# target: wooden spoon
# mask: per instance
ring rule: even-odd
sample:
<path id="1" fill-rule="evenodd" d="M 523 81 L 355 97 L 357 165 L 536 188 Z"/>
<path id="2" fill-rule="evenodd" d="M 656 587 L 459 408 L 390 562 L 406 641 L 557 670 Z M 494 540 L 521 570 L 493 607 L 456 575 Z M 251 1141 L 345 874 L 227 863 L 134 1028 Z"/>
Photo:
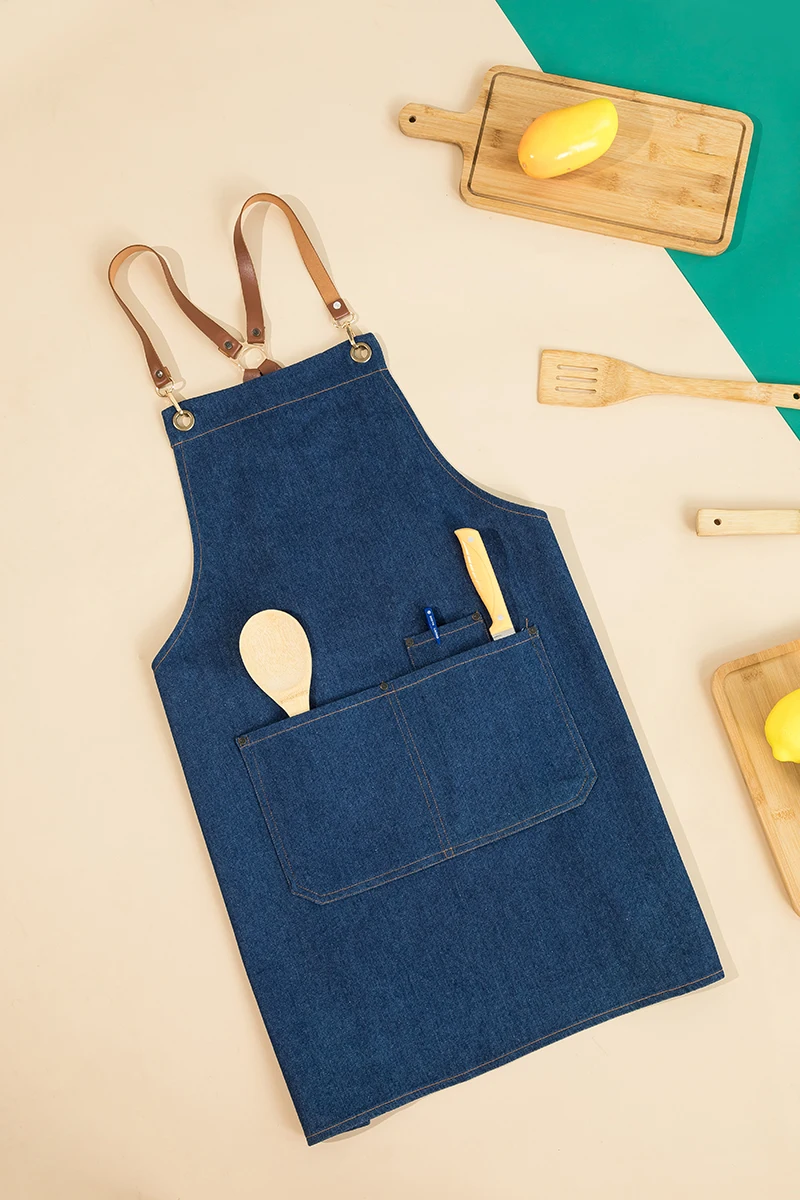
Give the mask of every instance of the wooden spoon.
<path id="1" fill-rule="evenodd" d="M 243 662 L 250 676 L 258 686 L 291 716 L 308 711 L 310 707 L 309 695 L 312 670 L 311 650 L 307 636 L 301 624 L 287 612 L 280 610 L 263 610 L 250 617 L 241 630 L 239 648 Z"/>
<path id="2" fill-rule="evenodd" d="M 745 402 L 789 409 L 800 409 L 800 385 L 781 385 L 752 382 L 713 380 L 657 374 L 607 356 L 577 351 L 548 350 L 541 353 L 538 389 L 538 403 L 584 407 L 603 407 L 640 397 L 667 394 Z"/>

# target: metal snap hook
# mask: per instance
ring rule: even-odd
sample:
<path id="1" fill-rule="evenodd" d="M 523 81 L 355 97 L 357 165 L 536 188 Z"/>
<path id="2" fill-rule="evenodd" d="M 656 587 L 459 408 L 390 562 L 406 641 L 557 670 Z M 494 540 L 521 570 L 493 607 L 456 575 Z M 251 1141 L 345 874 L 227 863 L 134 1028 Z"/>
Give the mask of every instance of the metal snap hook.
<path id="1" fill-rule="evenodd" d="M 371 348 L 367 343 L 356 341 L 352 331 L 351 322 L 346 322 L 343 326 L 350 342 L 350 356 L 355 362 L 362 363 L 368 362 L 372 356 L 372 352 Z"/>
<path id="2" fill-rule="evenodd" d="M 175 390 L 178 385 L 173 381 L 161 388 L 157 388 L 157 394 L 163 398 L 167 398 L 172 403 L 176 410 L 172 418 L 173 427 L 182 432 L 186 432 L 192 429 L 195 423 L 195 417 L 191 411 L 183 408 L 175 394 Z"/>

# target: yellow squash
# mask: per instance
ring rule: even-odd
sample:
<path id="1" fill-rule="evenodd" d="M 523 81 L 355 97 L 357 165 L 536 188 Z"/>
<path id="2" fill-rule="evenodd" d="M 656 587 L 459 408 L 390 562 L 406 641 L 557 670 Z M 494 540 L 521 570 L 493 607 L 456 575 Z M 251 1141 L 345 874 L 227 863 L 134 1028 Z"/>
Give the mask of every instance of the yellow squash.
<path id="1" fill-rule="evenodd" d="M 518 147 L 519 162 L 525 172 L 535 179 L 552 178 L 575 170 L 590 163 L 601 156 L 610 148 L 617 134 L 618 118 L 614 104 L 606 98 L 598 98 L 580 104 L 546 113 L 536 118 L 524 133 Z"/>

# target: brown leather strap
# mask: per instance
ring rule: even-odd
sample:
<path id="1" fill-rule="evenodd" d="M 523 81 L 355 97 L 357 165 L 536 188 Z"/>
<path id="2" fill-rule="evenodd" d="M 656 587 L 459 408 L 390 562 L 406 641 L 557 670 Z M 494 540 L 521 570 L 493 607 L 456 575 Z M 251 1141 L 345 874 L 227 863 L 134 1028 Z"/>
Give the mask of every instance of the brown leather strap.
<path id="1" fill-rule="evenodd" d="M 279 369 L 278 363 L 266 357 L 255 367 L 246 366 L 247 345 L 265 347 L 264 319 L 260 291 L 252 259 L 244 240 L 242 225 L 244 215 L 251 206 L 260 202 L 276 204 L 286 215 L 303 262 L 329 312 L 336 322 L 345 325 L 353 319 L 353 314 L 336 289 L 297 216 L 288 204 L 278 196 L 270 193 L 259 193 L 250 197 L 242 207 L 234 229 L 234 246 L 247 318 L 246 346 L 194 305 L 178 286 L 164 257 L 150 246 L 135 244 L 122 249 L 111 262 L 108 273 L 109 282 L 118 302 L 137 332 L 142 343 L 151 377 L 157 389 L 169 391 L 174 385 L 170 372 L 159 356 L 148 334 L 118 293 L 115 282 L 119 269 L 130 258 L 142 252 L 152 252 L 159 261 L 170 291 L 181 309 L 197 328 L 209 338 L 226 357 L 234 360 L 244 351 L 238 362 L 244 371 L 244 379 L 249 380 Z"/>
<path id="2" fill-rule="evenodd" d="M 234 359 L 243 346 L 239 341 L 194 305 L 177 285 L 167 262 L 162 255 L 151 247 L 137 244 L 129 246 L 119 252 L 110 263 L 108 273 L 109 282 L 117 300 L 136 330 L 141 340 L 151 377 L 157 389 L 164 389 L 174 384 L 170 373 L 158 354 L 149 336 L 118 293 L 114 282 L 120 268 L 130 257 L 143 252 L 151 252 L 157 257 L 171 292 L 182 311 L 202 333 L 209 338 L 226 357 Z"/>
<path id="3" fill-rule="evenodd" d="M 288 218 L 295 241 L 305 266 L 322 299 L 335 321 L 343 323 L 353 319 L 352 313 L 338 292 L 297 216 L 289 205 L 277 195 L 269 193 L 256 193 L 245 201 L 235 225 L 233 240 L 246 314 L 247 326 L 246 337 L 251 344 L 265 344 L 263 309 L 259 287 L 252 259 L 245 243 L 242 228 L 243 217 L 251 206 L 259 202 L 276 204 Z"/>

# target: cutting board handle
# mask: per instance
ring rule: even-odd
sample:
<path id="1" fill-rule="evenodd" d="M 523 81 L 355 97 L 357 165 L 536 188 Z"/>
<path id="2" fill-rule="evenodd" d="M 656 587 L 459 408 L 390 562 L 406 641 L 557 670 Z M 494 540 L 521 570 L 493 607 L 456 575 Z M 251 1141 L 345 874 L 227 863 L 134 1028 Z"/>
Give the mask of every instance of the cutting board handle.
<path id="1" fill-rule="evenodd" d="M 399 113 L 398 121 L 400 129 L 406 136 L 428 140 L 451 143 L 460 146 L 465 153 L 470 152 L 476 144 L 481 118 L 482 108 L 478 113 L 474 110 L 466 113 L 445 110 L 421 104 L 409 103 Z"/>

